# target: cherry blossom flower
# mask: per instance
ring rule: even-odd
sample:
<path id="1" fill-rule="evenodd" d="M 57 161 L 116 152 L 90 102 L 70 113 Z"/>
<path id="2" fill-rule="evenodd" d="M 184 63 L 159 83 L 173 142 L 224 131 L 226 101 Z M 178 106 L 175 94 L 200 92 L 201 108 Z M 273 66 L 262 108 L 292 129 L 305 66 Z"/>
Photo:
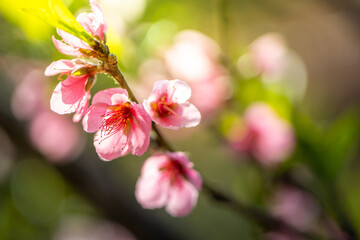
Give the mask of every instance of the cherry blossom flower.
<path id="1" fill-rule="evenodd" d="M 70 161 L 75 159 L 81 151 L 83 146 L 81 136 L 78 130 L 74 124 L 67 118 L 62 117 L 50 111 L 44 111 L 37 114 L 32 120 L 30 124 L 30 138 L 35 147 L 43 154 L 46 158 L 55 163 L 62 163 L 65 161 Z"/>
<path id="2" fill-rule="evenodd" d="M 264 103 L 253 103 L 245 112 L 244 119 L 232 128 L 229 132 L 228 138 L 234 149 L 243 152 L 247 152 L 254 156 L 258 160 L 265 165 L 272 165 L 286 159 L 292 152 L 294 148 L 295 142 L 294 132 L 291 126 L 285 120 L 281 119 L 271 107 Z"/>
<path id="3" fill-rule="evenodd" d="M 250 53 L 254 65 L 260 73 L 264 75 L 269 76 L 277 75 L 285 69 L 287 59 L 286 58 L 288 50 L 286 46 L 285 41 L 280 34 L 272 33 L 267 34 L 263 35 L 258 38 L 251 44 L 251 48 Z"/>
<path id="4" fill-rule="evenodd" d="M 105 41 L 105 33 L 107 30 L 107 26 L 102 10 L 96 0 L 90 0 L 90 4 L 92 13 L 82 13 L 78 15 L 77 20 L 84 28 L 88 32 L 94 36 L 98 36 L 102 41 Z M 58 40 L 53 36 L 53 40 L 54 44 L 59 51 L 60 52 L 66 55 L 69 55 L 77 57 L 84 56 L 84 52 L 91 51 L 91 47 L 87 43 L 80 39 L 62 30 L 57 29 L 57 33 L 63 40 Z"/>
<path id="5" fill-rule="evenodd" d="M 191 102 L 195 104 L 203 116 L 211 116 L 222 106 L 229 95 L 229 78 L 225 69 L 219 63 L 221 53 L 220 48 L 217 43 L 207 36 L 197 31 L 191 30 L 186 30 L 177 34 L 175 42 L 170 48 L 166 50 L 164 56 L 165 64 L 171 77 L 181 79 L 189 84 L 193 92 L 191 99 Z"/>
<path id="6" fill-rule="evenodd" d="M 157 123 L 163 127 L 173 129 L 178 129 L 182 127 L 193 127 L 199 124 L 201 117 L 200 113 L 194 105 L 188 102 L 188 101 L 191 96 L 191 88 L 185 82 L 178 80 L 162 80 L 155 83 L 151 94 L 148 99 L 144 100 L 143 104 L 145 109 L 150 116 L 153 121 Z"/>
<path id="7" fill-rule="evenodd" d="M 169 214 L 175 217 L 179 217 L 187 215 L 194 207 L 196 205 L 198 197 L 198 192 L 202 186 L 202 180 L 200 174 L 193 169 L 193 164 L 183 152 L 168 152 L 151 156 L 151 157 L 147 159 L 142 168 L 141 175 L 137 181 L 135 194 L 138 201 L 143 207 L 149 209 L 160 208 L 164 206 Z"/>
<path id="8" fill-rule="evenodd" d="M 114 88 L 101 91 L 96 94 L 93 99 L 92 104 L 89 109 L 83 120 L 83 127 L 86 132 L 97 132 L 94 139 L 94 145 L 99 156 L 103 160 L 111 160 L 125 155 L 129 153 L 136 155 L 141 155 L 147 150 L 150 140 L 151 120 L 141 104 L 137 104 L 129 100 L 127 91 L 120 88 Z"/>
<path id="9" fill-rule="evenodd" d="M 318 204 L 313 197 L 305 192 L 289 186 L 284 185 L 277 188 L 274 197 L 271 202 L 270 211 L 277 217 L 281 218 L 289 224 L 301 230 L 305 231 L 310 229 L 317 221 L 320 213 L 320 209 Z"/>
<path id="10" fill-rule="evenodd" d="M 74 122 L 78 122 L 86 112 L 89 103 L 90 95 L 90 89 L 86 89 L 87 84 L 91 86 L 93 82 L 88 83 L 90 76 L 94 75 L 94 73 L 87 73 L 87 67 L 83 64 L 78 63 L 77 61 L 65 60 L 60 60 L 51 63 L 45 71 L 45 75 L 48 76 L 60 74 L 59 78 L 64 75 L 68 75 L 66 79 L 58 84 L 55 89 L 52 95 L 50 102 L 51 110 L 59 114 L 66 114 L 70 113 L 75 112 L 73 119 Z M 77 71 L 86 71 L 82 75 L 78 76 L 70 75 Z M 90 81 L 94 81 L 92 77 Z"/>

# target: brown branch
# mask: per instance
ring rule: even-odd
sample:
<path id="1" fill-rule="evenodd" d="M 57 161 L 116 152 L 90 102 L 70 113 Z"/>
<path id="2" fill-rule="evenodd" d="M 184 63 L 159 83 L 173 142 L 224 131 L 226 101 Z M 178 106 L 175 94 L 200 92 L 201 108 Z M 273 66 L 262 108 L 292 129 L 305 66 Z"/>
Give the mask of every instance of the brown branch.
<path id="1" fill-rule="evenodd" d="M 289 225 L 283 221 L 265 212 L 242 203 L 212 187 L 208 183 L 204 182 L 203 186 L 206 191 L 213 200 L 224 203 L 231 208 L 237 212 L 255 222 L 265 230 L 279 230 L 286 233 L 290 234 L 294 234 L 298 236 L 304 237 L 307 239 L 323 239 L 323 236 L 319 236 L 315 233 L 311 233 L 303 232 Z M 106 68 L 105 72 L 111 75 L 119 82 L 120 86 L 124 88 L 128 91 L 129 95 L 133 101 L 137 102 L 136 98 L 127 84 L 125 79 L 117 65 L 115 60 L 110 64 L 105 57 L 103 60 L 106 66 L 107 65 L 111 67 Z M 156 139 L 152 139 L 155 141 L 165 150 L 172 152 L 175 151 L 170 146 L 156 127 L 157 126 L 153 123 L 153 129 L 156 134 Z"/>

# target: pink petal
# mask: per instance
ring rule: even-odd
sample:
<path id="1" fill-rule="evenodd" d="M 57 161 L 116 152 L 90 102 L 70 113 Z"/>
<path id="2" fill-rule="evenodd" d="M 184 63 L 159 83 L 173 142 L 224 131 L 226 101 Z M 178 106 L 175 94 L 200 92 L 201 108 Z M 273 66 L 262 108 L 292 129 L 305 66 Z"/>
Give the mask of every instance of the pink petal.
<path id="1" fill-rule="evenodd" d="M 101 159 L 105 161 L 109 161 L 114 159 L 125 155 L 129 153 L 131 149 L 129 147 L 128 140 L 127 136 L 122 133 L 124 132 L 118 132 L 109 136 L 109 135 L 102 134 L 99 130 L 95 135 L 94 141 L 94 145 L 97 153 Z"/>
<path id="2" fill-rule="evenodd" d="M 176 130 L 183 127 L 193 127 L 198 125 L 201 119 L 201 115 L 200 113 L 194 105 L 190 103 L 186 103 L 179 105 L 175 110 L 175 111 L 177 115 L 170 115 L 167 117 L 159 117 L 155 116 L 151 119 L 160 125 L 160 126 L 171 129 Z"/>
<path id="3" fill-rule="evenodd" d="M 58 60 L 60 61 L 55 61 L 50 64 L 46 69 L 45 72 L 45 76 L 49 76 L 56 75 L 62 73 L 69 73 L 73 71 L 76 67 L 77 65 L 70 60 Z"/>
<path id="4" fill-rule="evenodd" d="M 198 190 L 201 190 L 202 186 L 202 179 L 199 173 L 195 170 L 191 169 L 187 169 L 185 174 L 188 181 L 194 185 Z"/>
<path id="5" fill-rule="evenodd" d="M 180 103 L 184 103 L 190 99 L 191 95 L 191 89 L 187 83 L 183 81 L 177 80 L 173 80 L 169 81 L 168 89 L 167 90 L 169 95 L 170 101 L 176 102 L 182 104 Z"/>
<path id="6" fill-rule="evenodd" d="M 81 25 L 85 30 L 93 35 L 94 35 L 94 33 L 91 26 L 93 19 L 93 14 L 88 14 L 90 13 L 82 12 L 84 13 L 80 13 L 76 18 L 76 19 Z"/>
<path id="7" fill-rule="evenodd" d="M 115 94 L 122 94 L 128 97 L 128 94 L 126 90 L 121 88 L 111 88 L 109 89 L 103 90 L 96 93 L 92 101 L 93 104 L 102 103 L 109 105 L 112 105 L 112 96 Z"/>
<path id="8" fill-rule="evenodd" d="M 154 155 L 153 155 L 146 160 L 141 170 L 141 176 L 147 177 L 151 177 L 158 174 L 160 168 L 169 160 L 167 156 L 168 155 L 160 154 L 156 154 Z"/>
<path id="9" fill-rule="evenodd" d="M 91 9 L 94 15 L 93 22 L 94 30 L 94 34 L 99 36 L 103 41 L 104 39 L 104 37 L 103 32 L 104 34 L 107 30 L 107 24 L 105 20 L 103 12 L 96 0 L 90 0 L 90 3 Z"/>
<path id="10" fill-rule="evenodd" d="M 143 108 L 143 106 L 139 104 L 132 104 L 133 121 L 131 125 L 131 145 L 132 151 L 131 149 L 132 154 L 137 155 L 143 155 L 146 151 L 148 147 L 150 142 L 151 120 L 147 113 L 146 112 Z"/>
<path id="11" fill-rule="evenodd" d="M 59 114 L 65 114 L 70 113 L 76 111 L 79 103 L 83 98 L 86 93 L 85 90 L 85 85 L 88 78 L 88 75 L 77 77 L 69 75 L 67 79 L 59 83 L 55 89 L 52 95 L 50 102 L 51 110 Z"/>
<path id="12" fill-rule="evenodd" d="M 83 56 L 83 55 L 79 50 L 78 48 L 71 46 L 59 40 L 57 40 L 53 35 L 52 39 L 55 46 L 58 50 L 59 52 L 63 54 L 72 56 L 79 57 Z"/>
<path id="13" fill-rule="evenodd" d="M 75 122 L 79 122 L 81 119 L 86 113 L 87 112 L 90 98 L 91 97 L 90 92 L 86 92 L 86 93 L 80 102 L 79 103 L 76 112 L 73 117 L 73 121 Z"/>
<path id="14" fill-rule="evenodd" d="M 175 186 L 170 189 L 170 194 L 166 209 L 169 214 L 175 217 L 181 217 L 187 215 L 193 208 L 196 205 L 198 196 L 198 191 L 193 184 L 190 183 L 185 180 L 181 182 L 181 185 L 177 185 Z"/>
<path id="15" fill-rule="evenodd" d="M 150 209 L 164 207 L 168 199 L 170 186 L 168 180 L 163 178 L 160 171 L 157 168 L 157 172 L 152 175 L 147 174 L 147 178 L 143 176 L 138 179 L 136 186 L 135 195 L 138 202 L 145 208 Z"/>
<path id="16" fill-rule="evenodd" d="M 90 107 L 82 122 L 84 130 L 87 132 L 94 132 L 98 130 L 102 124 L 103 120 L 103 115 L 105 114 L 107 105 L 99 103 L 91 106 Z"/>
<path id="17" fill-rule="evenodd" d="M 91 47 L 86 43 L 77 37 L 76 37 L 71 34 L 64 31 L 60 29 L 57 29 L 57 33 L 61 36 L 64 42 L 76 48 L 87 49 L 91 49 Z"/>

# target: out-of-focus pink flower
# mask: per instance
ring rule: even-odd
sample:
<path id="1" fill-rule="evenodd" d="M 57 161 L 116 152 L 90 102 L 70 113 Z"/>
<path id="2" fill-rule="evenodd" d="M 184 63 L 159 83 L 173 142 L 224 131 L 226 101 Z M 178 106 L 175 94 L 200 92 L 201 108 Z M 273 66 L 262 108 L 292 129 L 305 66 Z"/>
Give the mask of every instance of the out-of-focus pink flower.
<path id="1" fill-rule="evenodd" d="M 283 39 L 280 34 L 272 33 L 267 34 L 263 35 L 258 38 L 252 43 L 250 53 L 253 63 L 259 72 L 264 75 L 271 77 L 271 76 L 278 75 L 282 71 L 283 71 L 286 65 L 286 60 L 287 48 Z"/>
<path id="2" fill-rule="evenodd" d="M 43 75 L 42 71 L 38 70 L 39 69 L 35 69 L 30 71 L 24 76 L 22 80 L 17 86 L 13 93 L 11 103 L 12 111 L 15 116 L 19 119 L 24 120 L 28 120 L 30 119 L 45 108 L 44 101 L 44 92 L 47 86 Z"/>
<path id="3" fill-rule="evenodd" d="M 78 153 L 80 153 L 82 148 L 82 144 L 81 137 L 75 125 L 67 118 L 62 117 L 50 111 L 45 111 L 41 113 L 36 115 L 30 124 L 30 138 L 35 147 L 47 158 L 52 161 L 57 162 L 62 162 L 65 160 L 69 161 L 75 159 Z"/>
<path id="4" fill-rule="evenodd" d="M 45 75 L 48 76 L 60 74 L 60 78 L 63 75 L 68 75 L 66 79 L 58 84 L 55 89 L 52 95 L 50 102 L 50 106 L 53 111 L 59 114 L 66 114 L 70 113 L 75 112 L 73 119 L 74 122 L 78 122 L 86 112 L 89 103 L 90 95 L 90 89 L 86 89 L 86 85 L 90 77 L 90 73 L 86 73 L 80 76 L 74 76 L 70 74 L 82 68 L 85 68 L 85 65 L 77 63 L 76 61 L 66 60 L 60 60 L 51 63 L 45 71 Z"/>
<path id="5" fill-rule="evenodd" d="M 154 155 L 146 160 L 142 168 L 140 177 L 137 182 L 135 194 L 138 201 L 143 207 L 148 209 L 159 208 L 166 206 L 166 209 L 169 214 L 175 217 L 179 217 L 187 215 L 197 203 L 198 193 L 202 186 L 202 180 L 200 174 L 193 169 L 193 164 L 183 152 L 177 152 L 173 153 L 169 152 L 167 153 Z"/>
<path id="6" fill-rule="evenodd" d="M 304 231 L 309 230 L 315 223 L 320 213 L 318 204 L 315 201 L 310 195 L 300 190 L 291 187 L 283 186 L 278 189 L 272 202 L 271 211 L 274 215 L 282 219 L 291 225 L 297 228 Z"/>
<path id="7" fill-rule="evenodd" d="M 102 10 L 96 0 L 90 0 L 90 4 L 92 13 L 82 13 L 78 15 L 77 20 L 84 28 L 88 32 L 94 36 L 98 36 L 101 40 L 105 41 L 105 33 L 107 30 L 107 26 Z M 87 43 L 80 39 L 62 30 L 58 29 L 57 30 L 58 35 L 61 36 L 62 40 L 58 40 L 53 36 L 53 40 L 54 44 L 59 51 L 60 52 L 66 55 L 69 55 L 79 57 L 84 55 L 82 50 L 91 50 L 91 47 Z"/>
<path id="8" fill-rule="evenodd" d="M 129 153 L 137 155 L 141 155 L 147 150 L 150 140 L 151 120 L 142 105 L 130 101 L 126 90 L 119 88 L 114 88 L 101 91 L 96 94 L 93 99 L 92 104 L 89 109 L 83 120 L 83 126 L 85 131 L 90 132 L 97 132 L 94 139 L 94 145 L 99 156 L 103 160 L 111 160 L 125 155 Z"/>
<path id="9" fill-rule="evenodd" d="M 293 151 L 295 143 L 294 132 L 291 126 L 286 121 L 279 117 L 273 109 L 268 105 L 264 103 L 253 103 L 245 112 L 243 122 L 233 128 L 229 133 L 228 137 L 234 149 L 247 152 L 251 154 L 262 163 L 265 165 L 272 165 L 286 159 Z"/>
<path id="10" fill-rule="evenodd" d="M 173 129 L 178 129 L 182 127 L 193 127 L 199 124 L 201 118 L 201 114 L 194 105 L 188 102 L 191 95 L 191 88 L 185 82 L 178 80 L 162 80 L 155 83 L 151 94 L 148 99 L 144 100 L 143 104 L 145 109 L 150 116 L 153 121 L 157 123 L 163 127 Z"/>
<path id="11" fill-rule="evenodd" d="M 191 100 L 198 108 L 203 115 L 210 115 L 222 105 L 228 96 L 228 92 L 229 80 L 223 67 L 219 64 L 220 50 L 217 44 L 210 38 L 199 32 L 190 30 L 188 30 L 178 33 L 175 44 L 167 50 L 164 56 L 166 64 L 172 77 L 184 80 L 189 84 L 193 92 Z"/>

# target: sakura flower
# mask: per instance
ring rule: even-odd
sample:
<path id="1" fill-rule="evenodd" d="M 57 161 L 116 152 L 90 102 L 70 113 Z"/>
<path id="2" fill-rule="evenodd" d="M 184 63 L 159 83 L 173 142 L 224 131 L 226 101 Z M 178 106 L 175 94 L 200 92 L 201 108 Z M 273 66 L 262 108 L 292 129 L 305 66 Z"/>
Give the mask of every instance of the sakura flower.
<path id="1" fill-rule="evenodd" d="M 165 207 L 167 212 L 174 217 L 179 217 L 187 215 L 194 207 L 196 205 L 198 197 L 198 192 L 202 186 L 202 180 L 200 174 L 193 169 L 193 164 L 183 152 L 168 152 L 165 153 L 154 155 L 147 159 L 142 168 L 141 175 L 137 181 L 135 194 L 138 201 L 143 207 L 149 209 Z"/>
<path id="2" fill-rule="evenodd" d="M 94 36 L 98 36 L 102 41 L 105 41 L 105 32 L 107 31 L 107 27 L 102 10 L 96 0 L 90 0 L 90 4 L 92 12 L 90 13 L 82 13 L 78 15 L 77 20 L 84 28 L 87 32 Z M 59 51 L 60 52 L 66 55 L 76 56 L 77 57 L 84 56 L 84 52 L 91 51 L 91 46 L 82 40 L 62 30 L 57 29 L 57 33 L 61 37 L 63 41 L 57 39 L 53 36 L 53 40 L 54 44 Z"/>
<path id="3" fill-rule="evenodd" d="M 253 62 L 254 66 L 257 68 L 260 73 L 269 76 L 277 75 L 285 69 L 286 63 L 286 58 L 288 50 L 286 46 L 285 41 L 281 35 L 274 33 L 269 33 L 264 35 L 263 35 L 258 38 L 252 43 L 250 52 Z"/>
<path id="4" fill-rule="evenodd" d="M 62 117 L 50 111 L 44 111 L 37 114 L 32 120 L 30 124 L 30 133 L 29 131 L 30 138 L 33 144 L 46 158 L 55 163 L 62 163 L 66 161 L 74 160 L 81 151 L 83 147 L 81 136 L 78 130 L 74 124 L 67 118 Z"/>
<path id="5" fill-rule="evenodd" d="M 188 100 L 191 96 L 191 88 L 185 82 L 178 80 L 162 80 L 155 83 L 151 94 L 148 99 L 144 100 L 143 104 L 146 111 L 150 116 L 153 121 L 166 128 L 174 129 L 178 129 L 182 127 L 193 127 L 199 124 L 201 117 L 200 113 L 194 105 L 188 102 Z"/>
<path id="6" fill-rule="evenodd" d="M 305 231 L 310 229 L 317 222 L 320 212 L 318 204 L 312 196 L 303 191 L 297 189 L 289 186 L 280 186 L 276 191 L 274 198 L 271 202 L 270 211 L 277 217 L 281 218 L 289 224 L 301 230 Z"/>
<path id="7" fill-rule="evenodd" d="M 141 155 L 147 150 L 150 140 L 151 120 L 141 104 L 137 104 L 129 100 L 127 91 L 118 87 L 101 91 L 96 94 L 93 99 L 92 104 L 89 109 L 83 120 L 83 126 L 85 131 L 90 132 L 97 132 L 94 139 L 94 145 L 99 156 L 103 160 L 111 160 L 125 155 L 129 153 L 136 155 Z"/>
<path id="8" fill-rule="evenodd" d="M 294 132 L 291 126 L 285 120 L 281 119 L 271 107 L 264 103 L 253 103 L 245 112 L 244 119 L 237 124 L 231 129 L 228 137 L 234 149 L 242 152 L 246 152 L 252 155 L 264 165 L 273 165 L 286 159 L 292 152 L 294 148 L 295 142 Z"/>
<path id="9" fill-rule="evenodd" d="M 167 67 L 171 77 L 181 79 L 187 82 L 193 91 L 191 100 L 197 107 L 203 116 L 211 116 L 222 106 L 229 95 L 229 78 L 225 69 L 221 66 L 220 61 L 221 53 L 220 48 L 216 42 L 202 33 L 192 30 L 186 30 L 177 34 L 175 42 L 170 48 L 166 50 L 164 54 L 165 66 Z"/>
<path id="10" fill-rule="evenodd" d="M 55 75 L 60 73 L 60 77 L 64 75 L 68 75 L 66 79 L 58 84 L 55 89 L 52 95 L 50 102 L 50 106 L 53 111 L 59 114 L 66 114 L 70 113 L 75 112 L 73 119 L 74 123 L 80 121 L 80 120 L 87 110 L 90 97 L 90 89 L 86 88 L 87 84 L 90 88 L 93 83 L 94 77 L 93 79 L 94 72 L 90 72 L 85 65 L 77 63 L 76 61 L 66 60 L 61 60 L 53 62 L 49 65 L 45 71 L 45 75 L 48 76 Z M 76 72 L 80 72 L 84 75 L 76 76 L 70 74 Z M 91 77 L 91 80 L 88 79 Z"/>

